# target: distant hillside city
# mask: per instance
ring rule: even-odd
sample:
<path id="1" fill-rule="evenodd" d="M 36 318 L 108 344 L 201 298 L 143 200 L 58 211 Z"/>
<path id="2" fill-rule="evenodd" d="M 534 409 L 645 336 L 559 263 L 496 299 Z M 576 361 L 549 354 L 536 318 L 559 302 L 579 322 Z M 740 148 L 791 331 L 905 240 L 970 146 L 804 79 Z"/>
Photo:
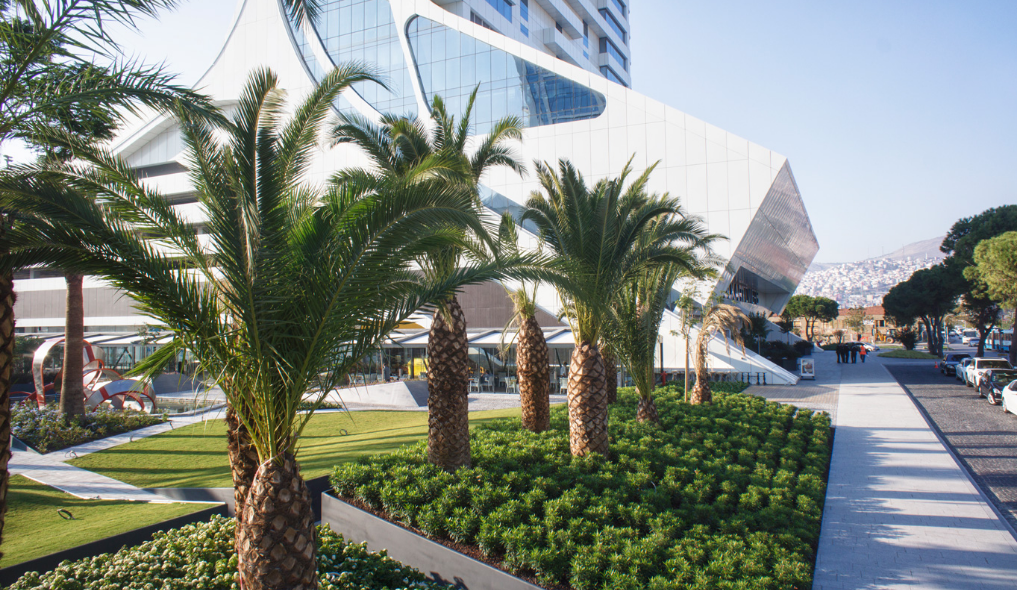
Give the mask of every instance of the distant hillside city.
<path id="1" fill-rule="evenodd" d="M 813 265 L 805 275 L 796 292 L 813 296 L 823 296 L 836 300 L 842 308 L 866 307 L 880 304 L 883 296 L 894 286 L 910 277 L 915 271 L 933 266 L 945 257 L 939 250 L 943 237 L 912 243 L 890 254 L 855 262 L 828 264 L 818 263 Z"/>

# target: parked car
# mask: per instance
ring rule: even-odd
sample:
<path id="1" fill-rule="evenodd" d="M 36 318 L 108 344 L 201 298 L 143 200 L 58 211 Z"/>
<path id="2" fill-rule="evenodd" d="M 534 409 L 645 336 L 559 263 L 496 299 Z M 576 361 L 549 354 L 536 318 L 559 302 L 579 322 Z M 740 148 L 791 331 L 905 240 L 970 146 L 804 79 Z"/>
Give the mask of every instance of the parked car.
<path id="1" fill-rule="evenodd" d="M 1017 370 L 1011 369 L 989 369 L 982 375 L 979 390 L 979 395 L 987 398 L 990 404 L 994 405 L 1002 399 L 1002 390 L 1017 379 Z"/>
<path id="2" fill-rule="evenodd" d="M 966 372 L 967 368 L 974 359 L 974 357 L 967 357 L 969 358 L 962 359 L 955 369 L 955 375 L 958 381 L 966 383 Z"/>
<path id="3" fill-rule="evenodd" d="M 1014 380 L 1002 389 L 1001 395 L 1002 411 L 1017 414 L 1017 380 Z"/>
<path id="4" fill-rule="evenodd" d="M 992 369 L 1011 369 L 1013 368 L 1007 359 L 975 357 L 972 362 L 967 365 L 965 376 L 965 383 L 970 387 L 978 388 L 985 372 Z"/>
<path id="5" fill-rule="evenodd" d="M 943 375 L 956 375 L 958 365 L 959 365 L 963 359 L 970 358 L 970 355 L 962 353 L 953 353 L 945 355 L 944 359 L 938 363 L 940 370 Z"/>

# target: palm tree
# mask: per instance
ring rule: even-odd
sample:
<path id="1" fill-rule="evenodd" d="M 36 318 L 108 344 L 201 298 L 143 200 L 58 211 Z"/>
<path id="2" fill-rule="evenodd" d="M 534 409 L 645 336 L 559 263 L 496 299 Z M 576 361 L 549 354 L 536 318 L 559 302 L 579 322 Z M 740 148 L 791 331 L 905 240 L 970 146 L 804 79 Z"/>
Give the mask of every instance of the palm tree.
<path id="1" fill-rule="evenodd" d="M 496 166 L 506 166 L 520 174 L 524 173 L 524 165 L 515 157 L 508 143 L 521 138 L 521 125 L 517 117 L 507 117 L 495 123 L 492 130 L 469 156 L 472 112 L 477 91 L 473 91 L 460 120 L 449 114 L 442 99 L 436 95 L 431 105 L 430 131 L 422 120 L 386 115 L 378 126 L 360 115 L 340 115 L 341 122 L 333 131 L 333 143 L 350 143 L 362 148 L 373 165 L 373 169 L 345 171 L 343 175 L 357 178 L 396 179 L 409 184 L 432 180 L 465 187 L 474 194 L 479 205 L 479 181 L 486 171 Z M 471 463 L 468 414 L 468 343 L 466 333 L 466 320 L 456 294 L 436 302 L 427 345 L 428 369 L 428 457 L 430 462 L 451 472 Z M 485 230 L 471 236 L 475 248 L 447 247 L 432 250 L 418 260 L 424 274 L 434 280 L 446 279 L 463 266 L 473 264 L 484 257 L 483 243 L 491 243 Z"/>
<path id="2" fill-rule="evenodd" d="M 709 247 L 719 236 L 707 234 L 699 219 L 692 217 L 683 217 L 677 220 L 659 219 L 653 222 L 651 231 L 647 232 L 649 239 L 653 239 L 657 226 L 667 223 L 683 226 L 685 238 L 680 242 L 685 251 L 685 260 L 680 263 L 668 263 L 649 268 L 625 285 L 615 303 L 610 325 L 611 339 L 619 353 L 623 363 L 633 379 L 638 394 L 637 421 L 659 423 L 658 413 L 652 394 L 655 385 L 654 362 L 663 314 L 667 305 L 672 300 L 674 282 L 683 277 L 700 280 L 714 275 L 714 262 Z"/>
<path id="3" fill-rule="evenodd" d="M 176 340 L 145 360 L 144 369 L 161 366 L 184 348 L 199 361 L 203 373 L 216 378 L 257 453 L 257 469 L 240 509 L 237 544 L 241 581 L 248 588 L 314 587 L 317 578 L 311 498 L 295 460 L 300 436 L 311 415 L 298 413 L 298 406 L 309 394 L 316 408 L 364 355 L 377 348 L 387 333 L 422 305 L 450 294 L 465 279 L 458 271 L 445 280 L 432 281 L 413 271 L 413 260 L 435 246 L 460 245 L 463 232 L 480 230 L 474 195 L 459 185 L 429 181 L 415 184 L 343 181 L 320 188 L 303 182 L 322 122 L 340 92 L 354 82 L 372 79 L 359 68 L 345 67 L 329 74 L 286 123 L 281 118 L 285 108 L 275 74 L 264 70 L 253 73 L 230 121 L 221 128 L 183 115 L 181 126 L 190 155 L 193 184 L 208 215 L 209 248 L 203 248 L 192 231 L 163 198 L 143 188 L 126 164 L 99 153 L 92 158 L 99 167 L 56 178 L 35 173 L 0 181 L 0 206 L 18 212 L 22 220 L 0 245 L 10 247 L 15 257 L 41 251 L 54 263 L 72 264 L 86 272 L 103 276 L 136 299 L 141 311 L 171 327 Z M 106 189 L 100 200 L 81 199 L 75 191 L 76 185 Z"/>
<path id="4" fill-rule="evenodd" d="M 46 135 L 61 129 L 74 129 L 74 123 L 86 115 L 114 123 L 124 111 L 136 111 L 139 105 L 168 110 L 178 102 L 197 116 L 215 116 L 207 99 L 173 83 L 173 78 L 162 69 L 123 59 L 119 48 L 108 34 L 111 22 L 133 28 L 137 17 L 150 17 L 176 4 L 176 0 L 65 0 L 39 3 L 34 0 L 0 0 L 0 144 L 17 138 L 33 145 L 47 142 Z M 7 252 L 0 251 L 0 258 L 7 258 L 0 273 L 0 543 L 6 510 L 10 430 L 10 385 L 15 335 L 13 265 Z M 14 222 L 10 211 L 0 214 L 0 236 L 4 235 Z M 309 0 L 287 0 L 302 5 Z M 97 65 L 104 57 L 109 65 Z"/>
<path id="5" fill-rule="evenodd" d="M 523 427 L 533 432 L 542 432 L 550 428 L 550 402 L 549 397 L 550 381 L 549 352 L 545 337 L 536 318 L 536 295 L 538 283 L 534 282 L 529 286 L 524 282 L 518 290 L 507 290 L 514 309 L 505 331 L 514 323 L 518 325 L 516 349 L 516 366 Z M 499 252 L 519 253 L 518 234 L 513 216 L 504 212 L 499 229 Z M 503 349 L 509 348 L 503 343 Z"/>
<path id="6" fill-rule="evenodd" d="M 695 344 L 695 358 L 696 382 L 692 389 L 690 400 L 692 404 L 712 403 L 712 392 L 710 388 L 707 363 L 709 342 L 718 334 L 723 337 L 728 351 L 730 351 L 730 340 L 734 340 L 737 344 L 741 346 L 744 354 L 744 340 L 741 333 L 741 327 L 749 325 L 750 320 L 740 308 L 727 304 L 718 304 L 709 309 L 703 316 Z"/>
<path id="7" fill-rule="evenodd" d="M 557 257 L 557 287 L 564 314 L 571 326 L 576 345 L 570 361 L 568 384 L 568 398 L 570 429 L 570 449 L 573 455 L 608 452 L 608 418 L 604 363 L 598 345 L 604 335 L 611 304 L 625 284 L 650 267 L 668 262 L 681 263 L 686 257 L 684 250 L 671 244 L 682 238 L 683 232 L 669 223 L 660 225 L 652 239 L 646 237 L 655 219 L 680 214 L 679 202 L 667 196 L 647 196 L 645 188 L 654 165 L 627 185 L 631 167 L 627 164 L 619 177 L 598 182 L 591 190 L 570 162 L 561 160 L 557 174 L 546 164 L 536 164 L 537 172 L 543 191 L 531 194 L 522 219 L 535 222 L 541 239 Z"/>

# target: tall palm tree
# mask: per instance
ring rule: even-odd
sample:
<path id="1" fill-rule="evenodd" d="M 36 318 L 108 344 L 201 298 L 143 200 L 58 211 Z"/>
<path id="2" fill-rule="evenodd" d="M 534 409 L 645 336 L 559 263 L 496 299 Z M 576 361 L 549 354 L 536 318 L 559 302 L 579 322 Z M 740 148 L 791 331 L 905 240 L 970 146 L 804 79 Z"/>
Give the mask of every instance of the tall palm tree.
<path id="1" fill-rule="evenodd" d="M 132 28 L 137 18 L 156 16 L 160 10 L 174 6 L 177 0 L 66 0 L 43 2 L 32 0 L 0 0 L 0 144 L 17 138 L 34 145 L 55 129 L 66 129 L 85 114 L 114 122 L 123 111 L 135 111 L 140 104 L 162 110 L 172 108 L 177 101 L 195 115 L 215 116 L 208 100 L 200 95 L 173 83 L 173 78 L 160 67 L 152 67 L 123 58 L 120 49 L 108 34 L 112 22 Z M 6 510 L 10 430 L 10 385 L 15 335 L 13 267 L 8 253 L 0 251 L 0 258 L 7 258 L 0 273 L 0 543 Z M 0 211 L 0 234 L 4 234 L 13 224 L 12 213 Z M 301 4 L 312 0 L 286 0 Z"/>
<path id="2" fill-rule="evenodd" d="M 494 166 L 505 166 L 521 174 L 525 171 L 508 143 L 521 139 L 521 125 L 517 117 L 507 117 L 495 123 L 490 133 L 471 151 L 472 113 L 477 91 L 474 90 L 460 119 L 449 113 L 438 95 L 432 100 L 430 122 L 387 115 L 377 125 L 359 115 L 340 115 L 341 122 L 333 131 L 333 143 L 349 143 L 361 147 L 373 165 L 371 169 L 346 171 L 343 176 L 362 178 L 395 179 L 411 184 L 431 180 L 464 187 L 473 193 L 479 205 L 479 183 L 482 176 Z M 428 370 L 428 461 L 449 471 L 469 466 L 471 461 L 468 414 L 468 348 L 466 320 L 456 294 L 437 300 L 427 344 Z M 418 259 L 425 276 L 438 280 L 451 276 L 457 269 L 483 259 L 485 250 L 481 245 L 492 242 L 485 230 L 469 236 L 475 248 L 447 247 L 435 249 Z"/>
<path id="3" fill-rule="evenodd" d="M 661 222 L 652 240 L 646 237 L 656 219 L 679 215 L 680 209 L 677 200 L 664 196 L 648 196 L 645 188 L 654 165 L 630 183 L 631 166 L 627 164 L 618 178 L 600 181 L 591 190 L 570 162 L 561 160 L 557 174 L 548 165 L 537 163 L 536 170 L 543 192 L 533 192 L 521 219 L 534 221 L 542 241 L 557 257 L 557 287 L 564 313 L 571 326 L 576 345 L 569 364 L 568 397 L 570 429 L 570 449 L 573 455 L 608 452 L 608 419 L 604 364 L 598 345 L 604 333 L 611 304 L 625 284 L 647 269 L 668 262 L 681 263 L 686 257 L 684 250 L 672 244 L 684 235 L 683 226 Z"/>
<path id="4" fill-rule="evenodd" d="M 684 227 L 684 238 L 679 243 L 685 251 L 685 260 L 680 263 L 674 262 L 651 267 L 640 273 L 624 286 L 614 304 L 610 325 L 611 339 L 634 382 L 638 394 L 637 421 L 659 423 L 658 413 L 652 394 L 655 386 L 654 371 L 654 359 L 664 312 L 673 295 L 673 286 L 679 278 L 704 279 L 714 275 L 715 261 L 710 250 L 710 245 L 720 237 L 708 234 L 698 218 L 686 216 L 676 220 L 661 218 L 652 222 L 646 239 L 653 240 L 658 226 L 667 222 Z"/>
<path id="5" fill-rule="evenodd" d="M 709 376 L 707 364 L 709 343 L 715 335 L 719 335 L 724 339 L 726 347 L 730 352 L 730 340 L 741 346 L 744 354 L 744 341 L 741 329 L 750 324 L 750 320 L 740 308 L 727 304 L 717 304 L 709 309 L 703 316 L 695 344 L 695 358 L 696 382 L 691 391 L 690 402 L 694 404 L 712 403 L 712 393 L 709 383 Z"/>
<path id="6" fill-rule="evenodd" d="M 220 128 L 183 115 L 182 126 L 196 192 L 208 215 L 209 248 L 205 248 L 164 198 L 143 188 L 126 164 L 99 153 L 94 159 L 100 167 L 57 178 L 32 174 L 0 181 L 0 207 L 17 211 L 22 219 L 2 243 L 15 255 L 42 250 L 53 261 L 105 277 L 136 300 L 141 311 L 171 327 L 177 338 L 146 360 L 144 368 L 160 367 L 184 348 L 199 361 L 204 374 L 216 377 L 257 453 L 257 469 L 241 509 L 237 547 L 241 580 L 247 588 L 315 587 L 317 577 L 311 498 L 295 460 L 302 431 L 311 415 L 298 413 L 299 404 L 310 394 L 316 408 L 358 360 L 379 346 L 384 336 L 419 307 L 450 293 L 465 280 L 461 271 L 435 282 L 413 271 L 413 260 L 437 246 L 459 245 L 463 232 L 480 230 L 474 195 L 459 185 L 429 181 L 415 184 L 342 181 L 322 188 L 302 180 L 319 139 L 319 129 L 338 93 L 355 82 L 372 78 L 357 67 L 343 67 L 329 75 L 285 123 L 282 118 L 285 107 L 275 74 L 264 70 L 253 73 L 230 121 Z M 80 198 L 74 190 L 79 185 L 106 190 L 99 200 Z"/>

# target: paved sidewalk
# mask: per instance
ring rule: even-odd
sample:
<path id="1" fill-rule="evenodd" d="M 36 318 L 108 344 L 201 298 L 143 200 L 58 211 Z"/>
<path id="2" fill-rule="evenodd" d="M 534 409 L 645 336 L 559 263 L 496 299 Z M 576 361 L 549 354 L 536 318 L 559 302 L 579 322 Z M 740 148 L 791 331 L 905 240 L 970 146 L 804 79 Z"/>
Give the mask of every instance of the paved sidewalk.
<path id="1" fill-rule="evenodd" d="M 939 439 L 909 398 L 874 355 L 866 364 L 842 366 L 834 447 L 813 586 L 813 590 L 875 589 L 1017 589 L 1017 540 Z"/>
<path id="2" fill-rule="evenodd" d="M 747 388 L 746 393 L 763 397 L 770 401 L 794 405 L 799 407 L 830 414 L 834 425 L 836 425 L 838 400 L 841 377 L 841 365 L 836 362 L 836 355 L 832 351 L 817 351 L 812 354 L 816 367 L 816 380 L 801 380 L 795 385 L 754 385 Z"/>

